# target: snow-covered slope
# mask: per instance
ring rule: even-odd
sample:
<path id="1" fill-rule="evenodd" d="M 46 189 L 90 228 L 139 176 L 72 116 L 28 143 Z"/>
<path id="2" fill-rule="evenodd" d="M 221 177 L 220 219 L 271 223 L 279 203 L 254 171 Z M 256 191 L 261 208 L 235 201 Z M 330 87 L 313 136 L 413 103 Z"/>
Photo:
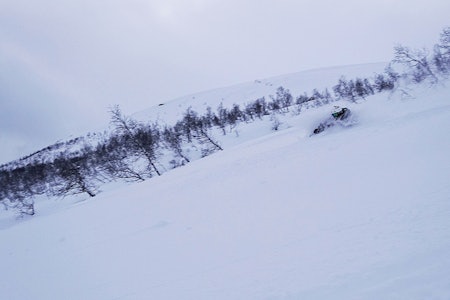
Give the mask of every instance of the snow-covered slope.
<path id="1" fill-rule="evenodd" d="M 277 88 L 281 86 L 290 90 L 293 96 L 298 96 L 306 92 L 310 94 L 313 89 L 317 89 L 321 92 L 326 89 L 331 89 L 343 75 L 348 78 L 365 77 L 371 77 L 376 73 L 382 73 L 387 64 L 385 63 L 368 64 L 354 65 L 311 70 L 249 82 L 227 87 L 215 89 L 181 97 L 160 105 L 138 113 L 133 116 L 138 119 L 147 121 L 150 120 L 171 124 L 181 119 L 187 108 L 191 108 L 201 114 L 205 112 L 208 106 L 214 110 L 222 103 L 224 107 L 231 108 L 233 104 L 243 105 L 265 96 L 268 101 L 271 95 L 275 95 Z"/>
<path id="2" fill-rule="evenodd" d="M 219 88 L 181 97 L 136 113 L 132 117 L 145 123 L 150 122 L 158 122 L 160 126 L 167 124 L 172 125 L 181 119 L 189 107 L 202 115 L 210 106 L 214 112 L 221 104 L 226 108 L 231 108 L 233 104 L 244 105 L 263 97 L 269 101 L 271 96 L 276 94 L 277 88 L 281 86 L 289 90 L 294 97 L 306 93 L 310 94 L 313 89 L 317 89 L 321 92 L 326 89 L 330 90 L 337 83 L 339 78 L 344 75 L 348 78 L 365 77 L 371 77 L 376 73 L 382 73 L 387 63 L 375 63 L 371 64 L 354 65 L 311 70 L 249 82 L 228 87 Z M 65 141 L 59 141 L 52 145 L 26 156 L 0 166 L 5 168 L 26 165 L 34 161 L 49 162 L 62 153 L 66 155 L 75 154 L 87 144 L 94 146 L 105 138 L 105 132 L 100 132 L 78 137 Z M 232 141 L 233 144 L 243 142 L 244 138 Z M 112 129 L 105 124 L 105 130 L 109 133 Z"/>
<path id="3" fill-rule="evenodd" d="M 329 299 L 450 299 L 450 102 L 450 89 L 444 86 L 431 88 L 422 86 L 411 90 L 373 96 L 358 104 L 338 103 L 350 108 L 359 122 L 350 128 L 335 128 L 313 137 L 308 136 L 316 125 L 329 116 L 332 106 L 326 106 L 283 117 L 284 129 L 273 133 L 263 121 L 239 129 L 241 142 L 228 144 L 225 150 L 142 183 L 114 188 L 100 194 L 94 200 L 78 202 L 57 210 L 37 209 L 37 216 L 14 223 L 4 219 L 0 233 L 0 293 L 2 299 Z"/>

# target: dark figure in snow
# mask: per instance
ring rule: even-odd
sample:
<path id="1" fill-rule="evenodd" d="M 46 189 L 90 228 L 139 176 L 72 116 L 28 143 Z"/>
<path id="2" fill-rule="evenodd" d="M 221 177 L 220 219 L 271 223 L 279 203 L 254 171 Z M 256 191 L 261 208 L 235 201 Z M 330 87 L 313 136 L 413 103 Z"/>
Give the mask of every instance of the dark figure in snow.
<path id="1" fill-rule="evenodd" d="M 335 120 L 343 120 L 347 119 L 350 115 L 351 114 L 349 109 L 344 107 L 344 108 L 341 109 L 332 113 L 332 117 L 333 116 Z"/>
<path id="2" fill-rule="evenodd" d="M 313 134 L 317 134 L 322 132 L 327 128 L 331 127 L 337 124 L 344 126 L 348 126 L 350 124 L 349 119 L 351 115 L 351 111 L 347 108 L 341 108 L 337 106 L 335 106 L 335 108 L 332 113 L 332 116 L 328 119 L 320 124 L 319 125 L 315 130 L 314 128 Z"/>

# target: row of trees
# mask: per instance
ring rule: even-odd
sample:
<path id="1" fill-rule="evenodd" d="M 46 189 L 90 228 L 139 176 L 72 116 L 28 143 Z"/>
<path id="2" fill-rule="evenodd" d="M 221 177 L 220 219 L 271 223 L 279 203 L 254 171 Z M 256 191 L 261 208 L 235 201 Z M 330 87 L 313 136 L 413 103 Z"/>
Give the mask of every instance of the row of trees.
<path id="1" fill-rule="evenodd" d="M 295 97 L 285 88 L 279 87 L 270 99 L 260 98 L 246 104 L 242 108 L 235 103 L 230 109 L 220 105 L 215 112 L 210 108 L 202 115 L 190 109 L 185 112 L 183 118 L 172 126 L 162 126 L 156 123 L 144 124 L 123 115 L 117 106 L 110 111 L 114 130 L 94 145 L 85 142 L 82 138 L 74 141 L 84 142 L 84 146 L 73 152 L 61 152 L 51 159 L 39 159 L 39 156 L 27 164 L 5 165 L 0 168 L 0 202 L 6 208 L 14 208 L 23 214 L 34 214 L 34 198 L 39 195 L 56 196 L 84 193 L 93 197 L 99 192 L 99 187 L 104 183 L 118 180 L 131 181 L 142 181 L 162 174 L 168 169 L 185 165 L 193 159 L 206 156 L 223 149 L 214 136 L 218 134 L 225 135 L 236 127 L 239 123 L 260 120 L 269 115 L 275 120 L 272 129 L 277 130 L 280 124 L 275 114 L 298 113 L 305 107 L 318 106 L 342 99 L 355 101 L 380 92 L 393 90 L 401 79 L 417 83 L 427 80 L 435 84 L 441 77 L 450 75 L 450 28 L 445 28 L 441 35 L 440 42 L 434 46 L 432 55 L 424 50 L 414 50 L 401 46 L 395 47 L 395 58 L 383 74 L 377 74 L 372 78 L 356 78 L 348 80 L 342 76 L 332 89 L 333 95 L 327 89 L 320 91 L 316 89 L 310 94 L 305 93 Z M 393 71 L 398 63 L 402 65 L 402 72 Z"/>

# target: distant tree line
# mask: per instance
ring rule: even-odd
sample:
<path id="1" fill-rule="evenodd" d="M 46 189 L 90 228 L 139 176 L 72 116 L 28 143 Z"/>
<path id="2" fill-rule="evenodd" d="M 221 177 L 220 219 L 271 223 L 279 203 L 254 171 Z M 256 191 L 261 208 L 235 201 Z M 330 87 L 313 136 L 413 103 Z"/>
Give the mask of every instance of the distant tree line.
<path id="1" fill-rule="evenodd" d="M 110 113 L 114 130 L 106 135 L 95 145 L 85 142 L 83 138 L 78 138 L 65 143 L 83 145 L 76 151 L 61 151 L 55 157 L 44 159 L 32 155 L 28 156 L 26 164 L 7 164 L 0 167 L 0 203 L 7 209 L 15 209 L 21 214 L 34 215 L 34 198 L 40 195 L 53 196 L 62 196 L 84 193 L 94 198 L 102 184 L 118 180 L 129 181 L 141 181 L 161 175 L 169 169 L 185 165 L 195 159 L 206 156 L 223 149 L 215 135 L 220 134 L 225 135 L 230 132 L 240 123 L 249 123 L 271 116 L 273 123 L 272 130 L 278 130 L 280 123 L 276 117 L 277 114 L 300 113 L 303 109 L 327 104 L 334 101 L 345 99 L 353 102 L 375 94 L 395 89 L 400 80 L 415 83 L 420 83 L 428 80 L 432 84 L 450 75 L 450 28 L 445 28 L 441 34 L 439 42 L 434 46 L 432 54 L 425 50 L 413 50 L 403 46 L 395 47 L 395 57 L 382 74 L 376 74 L 370 78 L 361 78 L 347 79 L 342 76 L 332 88 L 332 93 L 327 89 L 320 91 L 315 89 L 309 94 L 305 93 L 294 97 L 287 88 L 280 87 L 276 90 L 276 94 L 268 99 L 261 97 L 242 106 L 235 104 L 230 108 L 225 108 L 222 104 L 214 111 L 210 108 L 202 115 L 188 108 L 182 118 L 172 126 L 162 126 L 157 123 L 145 124 L 123 115 L 118 106 L 113 108 Z M 41 150 L 61 149 L 62 142 Z M 397 64 L 402 66 L 400 71 L 394 71 Z"/>

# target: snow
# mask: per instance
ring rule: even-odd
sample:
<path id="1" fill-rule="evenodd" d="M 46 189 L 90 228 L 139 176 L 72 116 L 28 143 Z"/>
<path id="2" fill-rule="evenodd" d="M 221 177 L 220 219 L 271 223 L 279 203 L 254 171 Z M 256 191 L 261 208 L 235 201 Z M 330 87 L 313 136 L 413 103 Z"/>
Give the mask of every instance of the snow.
<path id="1" fill-rule="evenodd" d="M 332 67 L 321 69 L 314 69 L 271 78 L 261 79 L 233 86 L 215 89 L 181 97 L 133 115 L 135 118 L 146 121 L 150 120 L 169 124 L 174 123 L 180 119 L 188 108 L 203 114 L 209 105 L 214 110 L 222 103 L 224 107 L 231 108 L 233 104 L 244 104 L 255 101 L 256 99 L 264 97 L 269 101 L 271 95 L 275 95 L 277 88 L 281 86 L 289 90 L 295 97 L 307 93 L 310 95 L 313 89 L 317 89 L 321 92 L 327 88 L 331 93 L 331 88 L 336 85 L 340 77 L 344 75 L 349 79 L 359 77 L 371 77 L 376 73 L 382 73 L 387 65 L 386 63 L 374 63 L 370 64 L 354 65 L 342 67 Z"/>
<path id="2" fill-rule="evenodd" d="M 299 116 L 291 113 L 279 117 L 284 126 L 278 131 L 271 131 L 269 119 L 237 127 L 238 135 L 217 136 L 226 149 L 142 183 L 109 188 L 90 201 L 75 199 L 37 203 L 37 216 L 13 222 L 3 217 L 0 229 L 0 291 L 2 299 L 298 299 L 318 300 L 329 299 L 450 299 L 450 130 L 450 88 L 443 85 L 430 87 L 424 85 L 411 88 L 406 99 L 401 91 L 379 94 L 358 103 L 341 102 L 303 111 Z M 357 118 L 357 124 L 347 128 L 334 127 L 318 135 L 309 137 L 315 126 L 328 117 L 334 105 L 347 106 Z M 327 71 L 322 71 L 323 78 L 332 78 Z"/>

